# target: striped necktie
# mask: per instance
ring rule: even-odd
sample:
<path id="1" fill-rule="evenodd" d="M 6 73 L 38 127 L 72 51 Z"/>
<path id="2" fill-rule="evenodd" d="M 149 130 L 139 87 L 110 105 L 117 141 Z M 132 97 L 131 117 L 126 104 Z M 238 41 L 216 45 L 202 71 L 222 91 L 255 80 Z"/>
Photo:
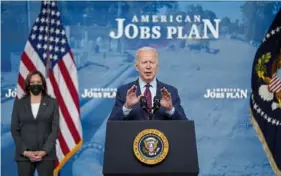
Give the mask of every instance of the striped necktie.
<path id="1" fill-rule="evenodd" d="M 146 84 L 145 86 L 146 88 L 144 92 L 144 96 L 146 97 L 147 103 L 147 112 L 150 113 L 152 108 L 152 97 L 150 89 L 148 89 L 152 86 L 150 84 Z"/>

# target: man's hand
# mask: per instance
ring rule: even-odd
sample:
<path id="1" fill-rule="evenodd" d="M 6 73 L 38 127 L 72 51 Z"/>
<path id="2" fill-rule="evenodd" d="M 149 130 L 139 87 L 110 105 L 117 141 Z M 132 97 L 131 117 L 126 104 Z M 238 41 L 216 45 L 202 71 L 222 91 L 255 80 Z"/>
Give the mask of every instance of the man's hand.
<path id="1" fill-rule="evenodd" d="M 137 86 L 135 85 L 133 85 L 127 92 L 125 105 L 123 105 L 127 108 L 131 109 L 133 106 L 134 105 L 138 103 L 140 99 L 141 95 L 140 94 L 137 98 L 136 94 Z"/>
<path id="2" fill-rule="evenodd" d="M 171 111 L 173 107 L 172 100 L 171 92 L 170 94 L 167 89 L 165 87 L 161 89 L 162 99 L 161 97 L 160 103 L 163 108 L 167 111 Z"/>

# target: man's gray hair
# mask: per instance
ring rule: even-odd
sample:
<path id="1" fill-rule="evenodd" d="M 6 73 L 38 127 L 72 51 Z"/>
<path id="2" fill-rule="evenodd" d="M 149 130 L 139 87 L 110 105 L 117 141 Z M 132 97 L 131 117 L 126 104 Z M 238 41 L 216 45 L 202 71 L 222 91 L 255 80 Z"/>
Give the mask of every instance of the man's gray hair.
<path id="1" fill-rule="evenodd" d="M 158 55 L 157 50 L 155 48 L 146 46 L 144 47 L 139 48 L 136 52 L 135 60 L 137 63 L 137 60 L 138 56 L 141 51 L 154 51 L 158 57 Z"/>

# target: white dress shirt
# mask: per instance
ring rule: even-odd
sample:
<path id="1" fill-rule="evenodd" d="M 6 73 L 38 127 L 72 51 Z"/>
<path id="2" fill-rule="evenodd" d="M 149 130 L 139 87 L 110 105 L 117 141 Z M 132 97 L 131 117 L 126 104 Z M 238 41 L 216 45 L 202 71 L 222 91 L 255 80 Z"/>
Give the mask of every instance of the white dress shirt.
<path id="1" fill-rule="evenodd" d="M 157 87 L 157 82 L 155 77 L 150 83 L 150 87 L 149 88 L 151 93 L 152 99 L 152 108 L 154 103 L 153 100 L 156 95 Z M 140 86 L 141 94 L 144 95 L 144 92 L 146 88 L 146 83 L 139 77 L 138 81 Z M 133 108 L 128 108 L 123 105 L 122 109 L 123 111 L 124 116 L 127 116 L 130 112 L 132 109 Z M 168 113 L 171 117 L 174 114 L 175 108 L 173 107 L 170 111 L 166 111 L 166 113 Z"/>

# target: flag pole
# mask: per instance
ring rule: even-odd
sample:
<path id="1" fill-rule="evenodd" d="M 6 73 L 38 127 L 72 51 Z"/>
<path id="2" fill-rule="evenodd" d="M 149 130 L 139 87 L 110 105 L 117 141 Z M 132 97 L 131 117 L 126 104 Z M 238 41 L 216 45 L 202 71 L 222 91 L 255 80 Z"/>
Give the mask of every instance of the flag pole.
<path id="1" fill-rule="evenodd" d="M 29 32 L 31 30 L 30 17 L 30 3 L 28 0 L 26 6 L 27 4 L 27 14 L 28 18 L 27 16 L 28 27 Z"/>
<path id="2" fill-rule="evenodd" d="M 47 50 L 46 48 L 47 52 L 46 67 L 46 78 L 50 77 L 49 76 L 50 62 L 50 49 L 49 51 L 50 41 L 49 37 L 50 35 L 50 27 L 51 19 L 50 21 L 51 7 L 51 1 L 49 1 L 49 3 L 47 5 L 47 18 L 48 20 L 47 25 L 48 29 L 47 34 Z M 57 176 L 61 176 L 60 171 L 57 174 Z"/>
<path id="3" fill-rule="evenodd" d="M 50 27 L 51 19 L 50 21 L 51 7 L 51 1 L 47 1 L 49 2 L 47 5 L 47 10 L 46 8 L 47 12 L 46 11 L 47 15 L 47 21 L 48 19 L 47 24 L 48 29 L 47 32 L 47 50 L 46 48 L 47 52 L 46 65 L 46 78 L 50 77 L 49 76 L 50 62 L 50 48 L 49 50 L 50 42 Z M 58 176 L 62 175 L 60 173 L 60 170 L 57 175 Z"/>
<path id="4" fill-rule="evenodd" d="M 51 6 L 51 1 L 47 1 L 50 2 L 47 5 L 47 21 L 48 19 L 47 26 L 48 27 L 47 34 L 47 50 L 46 48 L 47 53 L 45 54 L 47 54 L 46 63 L 46 78 L 48 78 L 49 74 L 48 76 L 49 72 L 50 66 L 50 48 L 49 50 L 50 42 L 50 26 L 51 20 L 50 22 Z"/>

